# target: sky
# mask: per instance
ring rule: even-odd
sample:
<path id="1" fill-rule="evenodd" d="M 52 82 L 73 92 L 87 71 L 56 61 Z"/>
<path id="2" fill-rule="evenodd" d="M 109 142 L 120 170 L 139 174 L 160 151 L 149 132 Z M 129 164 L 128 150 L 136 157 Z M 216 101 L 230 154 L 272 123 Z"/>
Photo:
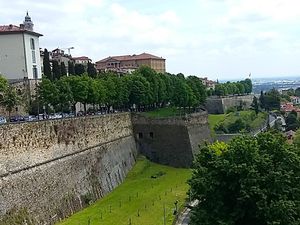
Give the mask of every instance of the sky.
<path id="1" fill-rule="evenodd" d="M 72 56 L 88 56 L 95 62 L 109 56 L 131 54 L 139 54 L 145 52 L 165 58 L 167 71 L 175 74 L 180 73 L 213 79 L 226 80 L 247 78 L 250 73 L 254 77 L 266 77 L 295 76 L 300 75 L 300 68 L 299 64 L 300 56 L 300 0 L 191 0 L 187 1 L 173 0 L 73 0 L 53 0 L 49 1 L 31 0 L 16 0 L 12 1 L 0 0 L 0 25 L 13 24 L 17 25 L 23 22 L 27 9 L 34 24 L 34 30 L 44 35 L 40 40 L 40 47 L 52 50 L 58 47 L 62 48 L 75 47 L 71 52 Z"/>

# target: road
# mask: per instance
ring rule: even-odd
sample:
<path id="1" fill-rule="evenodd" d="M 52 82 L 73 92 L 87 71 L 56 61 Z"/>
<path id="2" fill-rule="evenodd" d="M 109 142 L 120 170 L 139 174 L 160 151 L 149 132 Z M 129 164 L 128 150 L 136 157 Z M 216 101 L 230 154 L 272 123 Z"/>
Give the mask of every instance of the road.
<path id="1" fill-rule="evenodd" d="M 190 207 L 187 207 L 183 210 L 183 211 L 179 216 L 177 222 L 176 221 L 175 225 L 188 225 L 190 221 L 191 208 L 189 208 L 192 207 L 193 207 L 197 206 L 199 202 L 198 200 L 194 200 L 192 203 L 190 203 Z"/>

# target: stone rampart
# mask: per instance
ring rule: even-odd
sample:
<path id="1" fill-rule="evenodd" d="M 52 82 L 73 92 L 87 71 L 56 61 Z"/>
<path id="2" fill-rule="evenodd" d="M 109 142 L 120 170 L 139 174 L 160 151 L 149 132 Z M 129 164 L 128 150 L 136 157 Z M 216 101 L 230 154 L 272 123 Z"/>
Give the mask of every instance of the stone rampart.
<path id="1" fill-rule="evenodd" d="M 206 105 L 205 105 L 208 112 L 208 113 L 213 114 L 221 114 L 226 113 L 227 109 L 228 109 L 231 107 L 236 107 L 241 106 L 245 108 L 249 108 L 253 100 L 254 95 L 246 95 L 240 96 L 236 95 L 234 96 L 220 97 L 216 96 L 212 96 L 208 98 L 207 97 Z"/>
<path id="2" fill-rule="evenodd" d="M 87 117 L 17 124 L 12 124 L 0 126 L 0 165 L 0 216 L 4 215 L 12 210 L 26 209 L 36 224 L 52 224 L 56 221 L 71 214 L 85 206 L 88 202 L 102 197 L 121 183 L 134 164 L 137 153 L 136 146 L 133 134 L 130 114 L 125 113 L 95 117 Z"/>
<path id="3" fill-rule="evenodd" d="M 195 155 L 199 149 L 198 145 L 204 142 L 205 140 L 210 141 L 210 131 L 208 126 L 207 111 L 192 114 L 182 117 L 152 118 L 144 116 L 140 114 L 136 114 L 132 116 L 133 125 L 135 138 L 138 146 L 139 151 L 151 160 L 160 163 L 177 167 L 191 167 Z"/>

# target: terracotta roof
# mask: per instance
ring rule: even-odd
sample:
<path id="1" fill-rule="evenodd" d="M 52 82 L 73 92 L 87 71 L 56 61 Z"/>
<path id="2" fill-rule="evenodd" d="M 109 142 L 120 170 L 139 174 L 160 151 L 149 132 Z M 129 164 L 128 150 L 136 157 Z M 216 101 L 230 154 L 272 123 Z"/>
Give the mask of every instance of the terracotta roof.
<path id="1" fill-rule="evenodd" d="M 146 53 L 141 53 L 143 54 L 135 55 L 130 55 L 114 56 L 110 56 L 99 61 L 97 61 L 97 63 L 106 62 L 110 60 L 123 61 L 135 60 L 152 59 L 156 59 L 165 60 L 164 58 L 156 56 Z"/>
<path id="2" fill-rule="evenodd" d="M 91 59 L 85 56 L 81 56 L 79 57 L 74 57 L 71 59 L 78 60 L 91 60 Z"/>
<path id="3" fill-rule="evenodd" d="M 4 25 L 0 26 L 0 34 L 4 34 L 17 33 L 27 33 L 37 36 L 42 36 L 44 35 L 31 31 L 30 31 L 15 25 Z"/>
<path id="4" fill-rule="evenodd" d="M 293 111 L 300 112 L 300 109 L 296 107 L 293 106 L 293 103 L 288 103 L 281 105 L 281 110 L 286 111 L 284 112 L 289 112 Z"/>

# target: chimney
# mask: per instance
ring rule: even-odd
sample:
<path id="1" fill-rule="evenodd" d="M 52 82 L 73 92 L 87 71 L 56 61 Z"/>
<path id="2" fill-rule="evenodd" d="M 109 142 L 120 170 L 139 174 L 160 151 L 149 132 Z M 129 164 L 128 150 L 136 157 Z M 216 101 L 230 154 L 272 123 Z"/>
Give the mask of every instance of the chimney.
<path id="1" fill-rule="evenodd" d="M 24 29 L 24 24 L 20 24 L 20 29 Z"/>
<path id="2" fill-rule="evenodd" d="M 11 23 L 9 26 L 9 29 L 12 29 L 13 27 L 13 25 Z"/>

